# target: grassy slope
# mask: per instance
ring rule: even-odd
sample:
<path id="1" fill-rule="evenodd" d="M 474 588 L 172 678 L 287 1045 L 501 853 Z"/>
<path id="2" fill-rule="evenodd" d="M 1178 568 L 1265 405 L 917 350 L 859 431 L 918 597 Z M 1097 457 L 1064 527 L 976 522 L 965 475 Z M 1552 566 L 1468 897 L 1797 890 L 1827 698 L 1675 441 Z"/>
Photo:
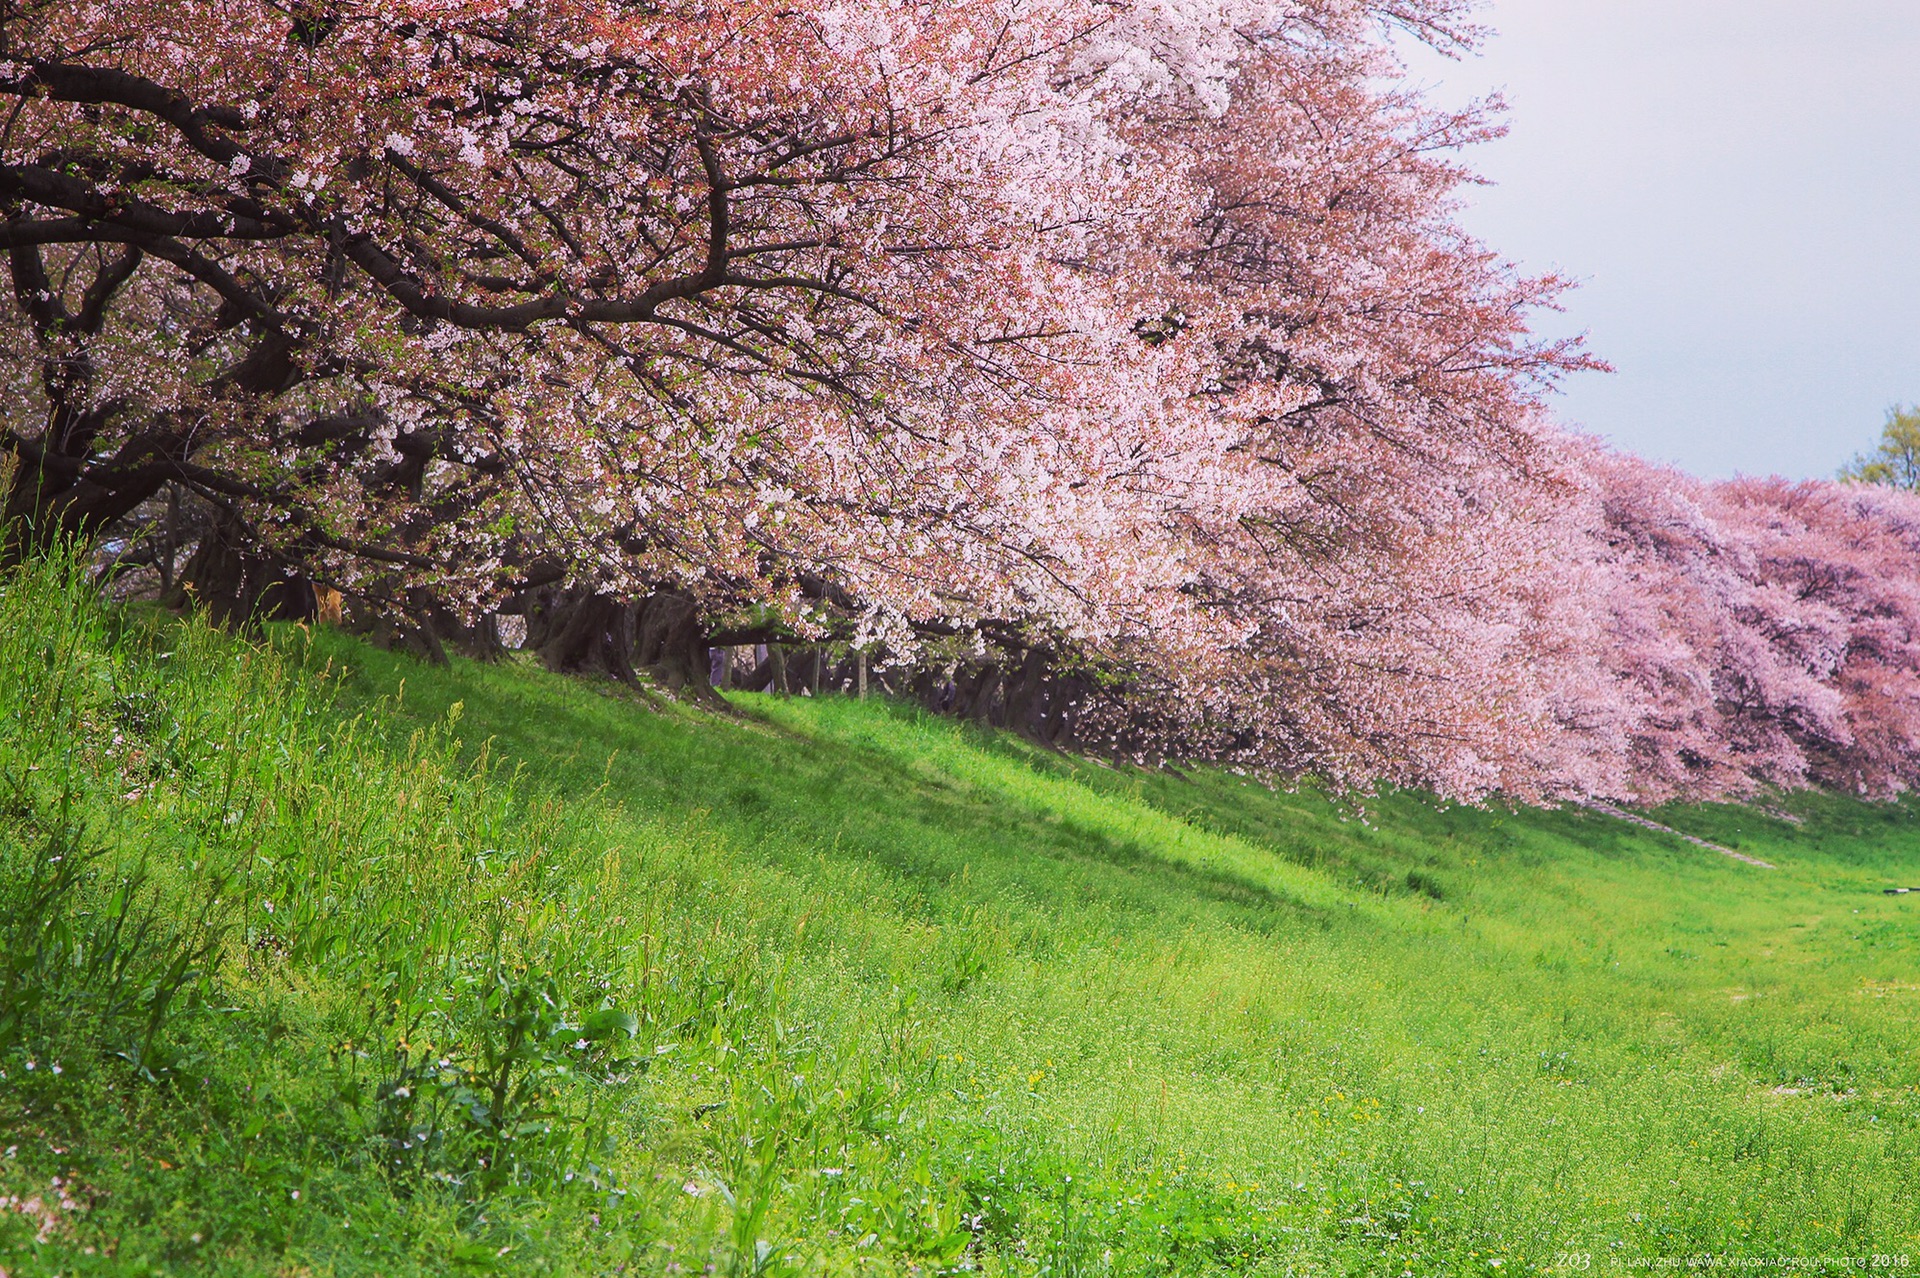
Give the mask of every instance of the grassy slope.
<path id="1" fill-rule="evenodd" d="M 1712 1252 L 1750 1257 L 1920 1252 L 1920 1079 L 1914 902 L 1878 889 L 1920 879 L 1915 812 L 1806 795 L 1798 827 L 1745 809 L 1684 809 L 1666 819 L 1777 863 L 1772 873 L 1586 813 L 1442 811 L 1409 796 L 1372 801 L 1363 820 L 1310 793 L 1276 793 L 1215 773 L 1145 774 L 1067 760 L 878 703 L 737 697 L 738 719 L 645 708 L 623 695 L 516 667 L 429 670 L 331 635 L 289 642 L 299 669 L 189 629 L 125 634 L 44 581 L 0 590 L 0 847 L 14 919 L 32 861 L 61 839 L 100 848 L 70 912 L 97 918 L 126 867 L 145 861 L 151 880 L 129 909 L 218 929 L 208 979 L 183 985 L 161 1030 L 75 946 L 9 980 L 76 1014 L 0 1017 L 0 1193 L 43 1195 L 57 1174 L 82 1204 L 36 1243 L 39 1215 L 0 1209 L 0 1269 L 33 1272 L 441 1272 L 449 1263 L 509 1270 L 811 1272 L 970 1265 L 994 1272 L 1495 1272 Z M 485 1086 L 500 1065 L 530 1086 L 511 1141 L 488 1123 Z M 439 731 L 458 704 L 458 736 L 521 773 L 481 772 Z M 153 989 L 185 941 L 122 961 Z"/>

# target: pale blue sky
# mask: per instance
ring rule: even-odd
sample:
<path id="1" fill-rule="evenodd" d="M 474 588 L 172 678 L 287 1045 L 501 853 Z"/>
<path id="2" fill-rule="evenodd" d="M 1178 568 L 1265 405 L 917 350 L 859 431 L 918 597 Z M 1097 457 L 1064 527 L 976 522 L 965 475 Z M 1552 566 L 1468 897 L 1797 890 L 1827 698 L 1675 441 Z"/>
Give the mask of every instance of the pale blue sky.
<path id="1" fill-rule="evenodd" d="M 1493 248 L 1531 270 L 1555 269 L 1582 280 L 1562 316 L 1542 317 L 1545 331 L 1588 331 L 1593 349 L 1619 371 L 1575 377 L 1558 403 L 1559 416 L 1639 454 L 1715 478 L 1741 473 L 1824 476 L 1875 439 L 1890 403 L 1920 401 L 1920 0 L 1493 0 L 1482 16 L 1498 32 L 1481 54 L 1455 63 L 1419 51 L 1409 57 L 1412 78 L 1448 104 L 1499 89 L 1508 97 L 1510 134 L 1469 156 L 1498 185 L 1470 192 L 1465 224 Z"/>

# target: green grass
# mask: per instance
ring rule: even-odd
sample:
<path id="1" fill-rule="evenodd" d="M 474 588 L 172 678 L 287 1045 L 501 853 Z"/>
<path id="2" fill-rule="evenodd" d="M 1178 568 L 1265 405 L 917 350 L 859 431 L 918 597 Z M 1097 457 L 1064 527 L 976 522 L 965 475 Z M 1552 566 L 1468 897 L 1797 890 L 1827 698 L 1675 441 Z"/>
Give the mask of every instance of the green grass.
<path id="1" fill-rule="evenodd" d="M 1920 882 L 1917 810 L 1808 794 L 1786 800 L 1799 825 L 1743 808 L 1676 808 L 1661 819 L 1775 862 L 1772 872 L 1586 812 L 1448 810 L 1407 794 L 1347 807 L 1206 770 L 1143 773 L 1065 758 L 884 703 L 738 696 L 728 718 L 510 665 L 431 670 L 334 634 L 279 633 L 266 649 L 142 613 L 104 612 L 55 564 L 0 581 L 0 1269 L 8 1274 L 813 1273 L 1499 1273 L 1644 1268 L 1670 1257 L 1887 1258 L 1920 1253 L 1920 898 L 1880 892 Z"/>

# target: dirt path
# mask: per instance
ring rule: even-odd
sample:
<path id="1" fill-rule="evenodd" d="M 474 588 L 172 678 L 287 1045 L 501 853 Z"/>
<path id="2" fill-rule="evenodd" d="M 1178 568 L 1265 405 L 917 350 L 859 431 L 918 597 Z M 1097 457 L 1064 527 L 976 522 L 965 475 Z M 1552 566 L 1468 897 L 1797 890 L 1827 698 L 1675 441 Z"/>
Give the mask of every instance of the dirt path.
<path id="1" fill-rule="evenodd" d="M 1684 833 L 1640 815 L 1605 802 L 1588 800 L 1580 802 L 1583 807 L 1651 830 L 1668 834 L 1700 847 L 1718 852 L 1741 862 L 1761 868 L 1770 869 L 1778 868 L 1771 864 L 1727 847 Z"/>

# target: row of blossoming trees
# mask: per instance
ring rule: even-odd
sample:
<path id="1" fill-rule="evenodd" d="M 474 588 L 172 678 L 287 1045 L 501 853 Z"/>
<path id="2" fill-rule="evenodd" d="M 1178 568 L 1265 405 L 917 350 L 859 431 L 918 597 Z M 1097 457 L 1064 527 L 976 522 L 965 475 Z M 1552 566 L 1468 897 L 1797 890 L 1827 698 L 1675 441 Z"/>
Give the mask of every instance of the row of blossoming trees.
<path id="1" fill-rule="evenodd" d="M 1467 48 L 1466 0 L 147 0 L 0 2 L 0 219 L 14 297 L 0 356 L 4 555 L 137 526 L 162 502 L 196 512 L 177 590 L 230 619 L 293 606 L 315 582 L 430 642 L 485 642 L 483 617 L 522 612 L 551 664 L 698 682 L 708 644 L 830 638 L 898 662 L 969 652 L 1046 676 L 1047 721 L 1081 741 L 1463 795 L 1663 797 L 1815 782 L 1889 792 L 1916 773 L 1916 505 L 1879 489 L 1754 483 L 1708 487 L 1556 433 L 1541 408 L 1555 379 L 1592 361 L 1526 327 L 1560 282 L 1519 276 L 1454 225 L 1460 148 L 1491 133 L 1486 112 L 1439 113 L 1398 85 L 1391 38 Z"/>

